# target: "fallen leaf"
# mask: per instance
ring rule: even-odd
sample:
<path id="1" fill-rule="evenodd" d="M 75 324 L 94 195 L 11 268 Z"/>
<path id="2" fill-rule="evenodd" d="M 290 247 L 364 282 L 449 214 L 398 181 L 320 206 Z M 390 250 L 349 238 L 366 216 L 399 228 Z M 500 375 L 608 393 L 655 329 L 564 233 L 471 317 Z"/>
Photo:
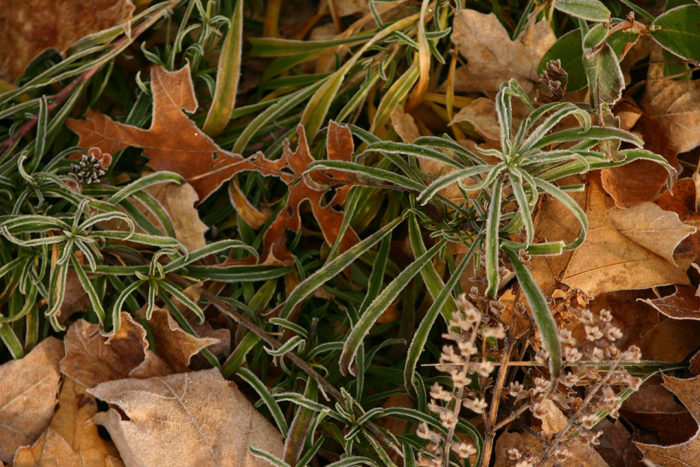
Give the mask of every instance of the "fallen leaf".
<path id="1" fill-rule="evenodd" d="M 683 239 L 696 232 L 696 228 L 681 222 L 677 213 L 664 210 L 656 204 L 648 202 L 624 209 L 613 207 L 608 211 L 608 218 L 615 229 L 623 235 L 673 264 L 677 264 L 674 258 L 674 251 Z"/>
<path id="2" fill-rule="evenodd" d="M 629 207 L 636 204 L 656 200 L 666 188 L 668 177 L 667 171 L 659 170 L 659 165 L 652 161 L 640 160 L 619 167 L 601 170 L 601 175 L 603 188 L 613 199 L 618 207 Z M 680 171 L 680 165 L 677 159 L 676 152 L 672 150 L 667 139 L 659 125 L 647 115 L 641 115 L 632 131 L 641 135 L 645 143 L 645 148 L 662 156 L 673 166 Z"/>
<path id="3" fill-rule="evenodd" d="M 636 443 L 643 453 L 646 460 L 665 467 L 688 466 L 697 465 L 697 460 L 700 455 L 700 428 L 694 436 L 685 442 L 669 446 L 663 446 L 648 444 Z M 663 385 L 677 396 L 690 412 L 697 423 L 700 423 L 700 400 L 698 396 L 700 392 L 700 376 L 687 379 L 676 378 L 663 375 Z"/>
<path id="4" fill-rule="evenodd" d="M 141 325 L 134 321 L 129 313 L 121 312 L 121 325 L 115 334 L 109 338 L 103 337 L 99 332 L 99 326 L 82 320 L 78 320 L 70 326 L 64 339 L 65 351 L 65 356 L 60 363 L 61 372 L 86 387 L 92 387 L 102 382 L 127 377 L 145 358 L 144 352 L 148 345 L 146 337 L 146 332 Z"/>
<path id="5" fill-rule="evenodd" d="M 394 129 L 404 143 L 409 144 L 413 143 L 413 141 L 421 136 L 420 132 L 412 115 L 404 110 L 403 106 L 398 105 L 392 113 L 391 118 L 391 122 Z"/>
<path id="6" fill-rule="evenodd" d="M 689 286 L 676 286 L 676 291 L 671 295 L 655 299 L 641 300 L 669 318 L 678 319 L 687 319 L 700 320 L 700 297 L 696 295 L 696 288 Z"/>
<path id="7" fill-rule="evenodd" d="M 530 93 L 538 79 L 537 67 L 543 55 L 557 39 L 545 20 L 532 25 L 515 40 L 511 40 L 508 33 L 494 14 L 485 14 L 469 9 L 464 9 L 454 16 L 452 39 L 460 54 L 466 58 L 468 63 L 455 71 L 455 90 L 462 92 L 480 91 L 489 94 L 495 94 L 502 83 L 512 78 L 517 79 L 526 91 Z"/>
<path id="8" fill-rule="evenodd" d="M 596 446 L 596 450 L 607 464 L 612 467 L 627 467 L 633 465 L 638 465 L 642 458 L 641 452 L 633 443 L 631 434 L 627 427 L 619 419 L 614 421 L 606 418 L 600 421 L 596 426 L 596 430 L 604 431 L 599 440 L 600 445 Z"/>
<path id="9" fill-rule="evenodd" d="M 692 320 L 664 319 L 653 327 L 644 335 L 640 346 L 643 358 L 649 360 L 675 362 L 681 362 L 685 360 L 698 348 L 698 335 L 700 335 L 700 321 Z"/>
<path id="10" fill-rule="evenodd" d="M 696 209 L 696 203 L 698 191 L 695 180 L 691 178 L 682 178 L 675 183 L 673 187 L 673 191 L 667 191 L 656 200 L 656 204 L 666 210 L 673 211 L 677 213 L 682 222 L 696 227 L 700 227 L 700 216 Z M 691 254 L 697 259 L 700 255 L 700 231 L 696 231 L 696 233 L 688 237 L 680 244 L 676 250 L 676 254 Z"/>
<path id="11" fill-rule="evenodd" d="M 190 252 L 207 245 L 204 235 L 208 228 L 200 219 L 197 209 L 194 207 L 199 198 L 193 187 L 188 182 L 181 185 L 173 183 L 164 183 L 149 187 L 147 191 L 157 199 L 169 215 L 172 222 L 176 237 Z M 156 219 L 151 214 L 152 220 Z"/>
<path id="12" fill-rule="evenodd" d="M 86 36 L 123 23 L 131 18 L 134 6 L 130 0 L 97 0 L 86 3 L 81 0 L 65 0 L 58 2 L 51 0 L 0 0 L 0 48 L 3 52 L 0 56 L 0 77 L 9 81 L 14 81 L 21 76 L 31 61 L 47 49 L 56 49 L 62 56 L 74 42 Z"/>
<path id="13" fill-rule="evenodd" d="M 233 466 L 258 466 L 267 464 L 248 452 L 248 446 L 254 445 L 281 458 L 283 447 L 282 437 L 272 424 L 253 408 L 252 404 L 233 386 L 223 378 L 217 369 L 140 380 L 127 379 L 103 383 L 88 391 L 95 396 L 119 408 L 120 413 L 114 409 L 96 414 L 95 420 L 108 430 L 126 465 L 158 466 L 162 465 Z"/>
<path id="14" fill-rule="evenodd" d="M 103 466 L 119 466 L 123 465 L 114 444 L 105 440 L 98 434 L 98 427 L 92 420 L 93 415 L 97 413 L 97 404 L 94 397 L 86 393 L 86 388 L 69 378 L 65 378 L 59 395 L 59 404 L 49 426 L 33 446 L 21 448 L 16 452 L 13 467 L 48 466 L 62 465 Z"/>
<path id="15" fill-rule="evenodd" d="M 75 271 L 69 270 L 66 277 L 65 293 L 63 302 L 58 313 L 59 321 L 64 324 L 73 313 L 89 310 L 91 306 L 89 297 L 82 286 Z"/>
<path id="16" fill-rule="evenodd" d="M 498 123 L 494 101 L 487 98 L 477 98 L 468 105 L 460 110 L 449 124 L 452 125 L 459 122 L 466 122 L 472 125 L 477 132 L 485 139 L 495 141 L 499 141 L 500 137 L 500 128 Z"/>
<path id="17" fill-rule="evenodd" d="M 86 120 L 67 119 L 66 125 L 80 136 L 78 145 L 82 147 L 99 147 L 104 152 L 113 154 L 129 146 L 145 148 L 143 153 L 149 160 L 148 165 L 155 170 L 168 170 L 180 174 L 196 190 L 200 203 L 213 193 L 219 186 L 241 170 L 244 159 L 240 156 L 223 150 L 188 118 L 182 110 L 191 113 L 198 108 L 188 64 L 178 71 L 170 72 L 161 67 L 153 67 L 151 73 L 151 87 L 153 95 L 153 116 L 151 126 L 148 130 L 116 122 L 107 116 L 90 110 L 87 111 Z"/>
<path id="18" fill-rule="evenodd" d="M 184 372 L 188 370 L 188 366 L 192 357 L 206 347 L 212 345 L 217 344 L 219 340 L 209 337 L 203 338 L 194 336 L 184 331 L 176 321 L 171 316 L 167 310 L 160 308 L 155 308 L 152 315 L 149 325 L 154 340 L 157 355 L 161 358 L 176 372 Z"/>
<path id="19" fill-rule="evenodd" d="M 662 386 L 662 380 L 660 375 L 655 375 L 643 383 L 639 390 L 631 395 L 623 404 L 620 410 L 624 418 L 646 430 L 655 431 L 661 442 L 669 444 L 686 440 L 696 432 L 696 425 L 692 417 L 688 412 L 676 399 L 671 393 Z"/>
<path id="20" fill-rule="evenodd" d="M 369 13 L 368 0 L 330 0 L 337 15 L 340 17 L 351 15 L 358 13 L 366 14 Z"/>
<path id="21" fill-rule="evenodd" d="M 286 230 L 298 232 L 301 227 L 300 204 L 308 199 L 313 215 L 317 220 L 326 243 L 331 245 L 336 241 L 344 214 L 333 207 L 344 204 L 350 189 L 358 183 L 355 176 L 335 170 L 314 171 L 308 175 L 308 179 L 303 175 L 309 164 L 315 160 L 311 155 L 303 127 L 298 126 L 298 144 L 296 150 L 292 152 L 287 140 L 284 145 L 282 158 L 293 174 L 284 173 L 280 177 L 289 187 L 286 204 L 266 232 L 263 240 L 264 250 L 276 260 L 291 261 L 291 254 L 286 246 Z M 354 144 L 349 127 L 339 125 L 331 121 L 329 125 L 327 140 L 327 155 L 329 160 L 350 161 L 354 150 Z M 343 252 L 360 240 L 353 228 L 349 226 L 341 241 L 340 252 Z M 328 202 L 324 202 L 324 193 L 332 187 L 336 187 L 334 197 Z"/>
<path id="22" fill-rule="evenodd" d="M 603 293 L 621 290 L 642 289 L 671 284 L 689 284 L 688 278 L 685 273 L 686 268 L 679 267 L 630 239 L 631 232 L 626 236 L 617 230 L 609 218 L 605 195 L 598 181 L 592 178 L 589 182 L 586 199 L 585 210 L 589 220 L 589 229 L 586 241 L 567 258 L 561 277 L 561 281 L 571 287 L 581 289 L 590 297 L 595 297 Z M 654 241 L 663 243 L 666 233 L 656 231 Z M 645 229 L 649 222 L 639 224 L 640 229 Z"/>
<path id="23" fill-rule="evenodd" d="M 41 342 L 24 358 L 8 362 L 0 365 L 0 460 L 7 462 L 11 461 L 18 447 L 32 444 L 49 424 L 56 404 L 60 378 L 59 361 L 63 355 L 63 345 L 57 338 L 49 337 Z"/>
<path id="24" fill-rule="evenodd" d="M 685 152 L 691 150 L 700 145 L 700 81 L 691 79 L 678 80 L 662 76 L 665 62 L 661 47 L 656 47 L 652 53 L 649 64 L 647 75 L 646 88 L 641 103 L 643 109 L 664 131 L 670 146 L 675 153 Z"/>

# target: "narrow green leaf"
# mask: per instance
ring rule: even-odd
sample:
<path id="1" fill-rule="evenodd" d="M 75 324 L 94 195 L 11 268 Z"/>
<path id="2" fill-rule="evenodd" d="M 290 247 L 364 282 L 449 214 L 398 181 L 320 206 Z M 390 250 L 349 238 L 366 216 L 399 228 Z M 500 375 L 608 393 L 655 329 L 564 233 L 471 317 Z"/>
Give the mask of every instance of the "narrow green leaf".
<path id="1" fill-rule="evenodd" d="M 202 130 L 213 137 L 219 134 L 227 125 L 235 105 L 236 97 L 241 71 L 243 19 L 243 0 L 237 0 L 231 19 L 231 26 L 225 37 L 218 62 L 216 85 L 212 103 Z"/>
<path id="2" fill-rule="evenodd" d="M 288 432 L 288 425 L 281 409 L 268 389 L 262 381 L 250 370 L 246 368 L 240 368 L 237 373 L 237 375 L 247 382 L 258 394 L 270 412 L 280 431 L 285 437 Z"/>
<path id="3" fill-rule="evenodd" d="M 405 214 L 388 223 L 376 232 L 352 247 L 323 266 L 299 284 L 289 295 L 280 314 L 281 317 L 287 318 L 296 305 L 304 300 L 316 289 L 341 272 L 371 248 L 394 229 L 405 218 Z"/>
<path id="4" fill-rule="evenodd" d="M 425 253 L 419 257 L 410 265 L 402 271 L 396 277 L 377 297 L 370 305 L 353 328 L 346 339 L 344 347 L 340 357 L 339 364 L 341 373 L 346 376 L 349 371 L 354 375 L 355 371 L 350 367 L 353 361 L 360 345 L 376 321 L 398 296 L 401 291 L 407 286 L 409 282 L 438 252 L 444 245 L 445 241 L 442 238 L 438 243 Z"/>
<path id="5" fill-rule="evenodd" d="M 521 262 L 516 252 L 509 249 L 504 249 L 505 253 L 512 265 L 519 283 L 531 308 L 532 314 L 541 336 L 544 345 L 549 354 L 549 364 L 552 380 L 556 379 L 560 372 L 562 363 L 561 348 L 556 324 L 550 310 L 547 305 L 544 295 L 535 282 L 526 266 Z"/>
<path id="6" fill-rule="evenodd" d="M 450 278 L 434 300 L 431 306 L 426 313 L 414 334 L 408 349 L 406 361 L 404 368 L 404 385 L 407 391 L 412 394 L 417 394 L 417 389 L 414 384 L 414 374 L 419 359 L 426 345 L 429 334 L 438 315 L 442 311 L 447 321 L 448 316 L 444 312 L 448 304 L 450 308 L 456 308 L 451 299 L 451 295 L 452 291 L 458 282 L 463 272 L 471 260 L 476 247 L 480 243 L 474 241 L 467 252 L 453 272 Z"/>
<path id="7" fill-rule="evenodd" d="M 503 186 L 503 177 L 498 177 L 492 189 L 491 197 L 488 208 L 486 223 L 485 254 L 485 267 L 488 284 L 486 292 L 486 296 L 496 297 L 498 290 L 500 279 L 499 263 L 500 241 L 499 234 L 501 215 L 501 206 Z"/>

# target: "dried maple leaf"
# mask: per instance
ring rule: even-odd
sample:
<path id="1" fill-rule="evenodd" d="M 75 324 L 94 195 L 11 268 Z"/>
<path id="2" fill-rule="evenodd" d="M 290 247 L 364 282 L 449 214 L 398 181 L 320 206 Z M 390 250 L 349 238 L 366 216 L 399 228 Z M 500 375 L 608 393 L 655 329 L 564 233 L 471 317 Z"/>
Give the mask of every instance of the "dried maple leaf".
<path id="1" fill-rule="evenodd" d="M 8 362 L 0 366 L 0 460 L 7 462 L 11 461 L 17 448 L 33 443 L 49 423 L 55 408 L 59 386 L 59 361 L 63 355 L 62 342 L 50 336 L 36 346 L 28 355 L 21 359 Z"/>
<path id="2" fill-rule="evenodd" d="M 76 41 L 88 35 L 123 23 L 131 18 L 134 6 L 130 0 L 95 0 L 87 3 L 82 0 L 65 0 L 58 2 L 54 0 L 0 0 L 0 48 L 3 52 L 0 56 L 0 77 L 12 81 L 20 77 L 29 63 L 42 52 L 50 48 L 57 49 L 62 55 Z"/>
<path id="3" fill-rule="evenodd" d="M 18 467 L 23 467 L 51 465 L 81 465 L 98 467 L 103 466 L 123 466 L 115 446 L 109 441 L 104 440 L 99 434 L 97 425 L 93 422 L 92 418 L 97 412 L 97 404 L 95 398 L 86 393 L 86 388 L 69 378 L 65 378 L 59 396 L 59 406 L 52 418 L 49 427 L 31 447 L 20 448 L 15 454 L 13 466 Z"/>
<path id="4" fill-rule="evenodd" d="M 635 443 L 643 452 L 645 460 L 667 467 L 682 467 L 697 465 L 697 460 L 700 455 L 700 428 L 694 436 L 685 442 L 669 446 L 663 446 L 639 443 Z M 687 379 L 676 378 L 663 375 L 663 385 L 680 399 L 692 415 L 696 422 L 700 424 L 700 400 L 698 396 L 700 392 L 700 376 Z"/>
<path id="5" fill-rule="evenodd" d="M 151 127 L 147 130 L 116 122 L 105 115 L 88 111 L 86 120 L 68 119 L 67 126 L 80 136 L 79 147 L 100 147 L 103 152 L 114 153 L 129 146 L 141 147 L 150 167 L 157 170 L 178 172 L 194 188 L 202 202 L 224 183 L 238 173 L 246 171 L 256 171 L 265 176 L 279 177 L 289 188 L 286 204 L 265 234 L 264 243 L 267 262 L 292 260 L 286 245 L 286 228 L 297 232 L 300 227 L 299 206 L 304 200 L 309 200 L 313 214 L 318 221 L 326 242 L 334 244 L 344 214 L 334 209 L 333 205 L 343 205 L 350 187 L 357 183 L 356 177 L 334 170 L 315 171 L 308 175 L 304 175 L 308 165 L 314 160 L 310 153 L 303 127 L 298 128 L 298 147 L 294 152 L 285 144 L 282 159 L 270 161 L 259 153 L 247 158 L 223 150 L 188 118 L 183 111 L 193 112 L 198 108 L 188 65 L 175 72 L 169 72 L 161 67 L 152 68 L 153 116 Z M 350 161 L 354 148 L 349 128 L 330 122 L 327 139 L 328 159 Z M 348 229 L 341 243 L 341 252 L 359 240 L 353 229 Z M 328 203 L 324 203 L 324 194 L 334 187 L 336 194 Z"/>
<path id="6" fill-rule="evenodd" d="M 454 16 L 452 39 L 460 54 L 469 62 L 455 71 L 455 90 L 466 92 L 480 91 L 489 94 L 495 94 L 502 83 L 514 77 L 529 92 L 538 80 L 537 68 L 542 56 L 557 39 L 545 20 L 532 25 L 515 40 L 511 40 L 508 33 L 494 14 L 485 14 L 469 9 L 464 9 Z"/>
<path id="7" fill-rule="evenodd" d="M 605 195 L 598 179 L 590 178 L 586 194 L 575 194 L 575 198 L 584 208 L 589 220 L 589 230 L 586 240 L 578 249 L 564 255 L 549 257 L 535 257 L 532 262 L 533 276 L 545 293 L 552 293 L 558 280 L 573 288 L 579 288 L 591 297 L 613 291 L 648 288 L 661 285 L 690 283 L 685 272 L 689 264 L 676 265 L 667 259 L 684 235 L 689 235 L 691 231 L 676 218 L 673 226 L 658 227 L 657 221 L 666 217 L 666 211 L 658 212 L 648 208 L 643 217 L 637 217 L 636 225 L 627 230 L 626 235 L 619 231 L 611 221 Z M 548 240 L 575 238 L 577 232 L 576 221 L 557 201 L 544 200 L 538 222 L 537 233 Z M 631 229 L 646 233 L 645 245 L 654 244 L 654 252 L 635 242 Z M 672 227 L 674 234 L 671 238 L 665 229 Z"/>
<path id="8" fill-rule="evenodd" d="M 118 407 L 120 412 L 114 409 L 96 414 L 95 420 L 107 428 L 126 465 L 180 465 L 257 466 L 266 464 L 251 454 L 248 449 L 252 444 L 281 458 L 283 449 L 282 436 L 252 405 L 238 390 L 223 378 L 217 369 L 143 379 L 127 379 L 103 383 L 88 391 L 96 397 Z"/>

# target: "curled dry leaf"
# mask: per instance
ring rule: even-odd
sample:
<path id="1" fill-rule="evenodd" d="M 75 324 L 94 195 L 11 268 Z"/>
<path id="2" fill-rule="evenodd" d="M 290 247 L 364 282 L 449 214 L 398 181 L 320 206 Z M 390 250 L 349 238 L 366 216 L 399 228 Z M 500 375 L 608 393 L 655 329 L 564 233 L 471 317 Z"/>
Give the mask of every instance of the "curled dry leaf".
<path id="1" fill-rule="evenodd" d="M 0 0 L 0 51 L 0 78 L 13 81 L 20 77 L 29 63 L 42 52 L 48 49 L 55 49 L 63 55 L 73 43 L 85 36 L 123 23 L 131 18 L 134 6 L 130 0 L 95 0 L 87 3 L 81 0 L 66 0 L 59 2 L 52 0 Z"/>
<path id="2" fill-rule="evenodd" d="M 192 357 L 204 348 L 208 346 L 217 344 L 220 340 L 210 337 L 202 338 L 194 336 L 184 331 L 176 321 L 171 316 L 167 310 L 160 308 L 155 308 L 149 324 L 149 327 L 153 336 L 157 353 L 175 372 L 183 372 L 188 370 L 188 366 Z"/>
<path id="3" fill-rule="evenodd" d="M 677 153 L 689 151 L 700 145 L 700 81 L 691 79 L 684 79 L 678 80 L 662 76 L 665 62 L 661 47 L 656 47 L 652 53 L 647 75 L 646 88 L 641 104 L 647 115 L 661 127 L 665 133 L 671 148 Z"/>
<path id="4" fill-rule="evenodd" d="M 253 467 L 267 464 L 251 454 L 248 449 L 252 444 L 281 458 L 283 447 L 282 436 L 252 405 L 238 390 L 223 378 L 217 369 L 140 380 L 127 379 L 103 383 L 89 391 L 94 396 L 118 407 L 123 415 L 113 409 L 96 414 L 95 420 L 108 430 L 126 465 L 148 466 L 179 465 Z"/>
<path id="5" fill-rule="evenodd" d="M 668 446 L 663 446 L 648 444 L 636 443 L 643 453 L 645 460 L 667 467 L 684 467 L 698 464 L 697 460 L 700 456 L 700 428 L 694 436 L 686 442 Z M 700 423 L 700 400 L 698 396 L 700 392 L 700 376 L 688 379 L 675 378 L 663 375 L 663 385 L 677 396 L 690 412 L 697 423 Z"/>
<path id="6" fill-rule="evenodd" d="M 690 286 L 676 286 L 676 291 L 671 295 L 655 299 L 641 300 L 669 318 L 678 319 L 687 319 L 700 320 L 700 297 L 696 295 L 697 289 Z"/>
<path id="7" fill-rule="evenodd" d="M 0 366 L 0 460 L 7 462 L 11 461 L 16 450 L 21 446 L 32 444 L 50 422 L 56 404 L 60 378 L 59 361 L 63 355 L 63 344 L 58 340 L 50 336 L 41 342 L 24 358 L 7 362 Z"/>
<path id="8" fill-rule="evenodd" d="M 502 83 L 512 78 L 517 79 L 526 91 L 531 91 L 538 80 L 537 67 L 543 55 L 557 39 L 545 20 L 533 24 L 515 40 L 511 40 L 508 33 L 494 14 L 483 14 L 473 10 L 465 9 L 454 16 L 452 39 L 460 54 L 467 59 L 467 64 L 457 69 L 455 75 L 455 90 L 463 92 L 479 91 L 488 94 L 495 94 Z"/>
<path id="9" fill-rule="evenodd" d="M 91 418 L 97 413 L 97 404 L 95 398 L 86 393 L 86 388 L 69 378 L 65 378 L 59 396 L 59 406 L 52 418 L 49 426 L 40 437 L 33 446 L 21 448 L 16 452 L 13 465 L 17 467 L 70 465 L 95 467 L 106 466 L 123 466 L 113 442 L 104 440 L 98 433 L 98 428 Z"/>
<path id="10" fill-rule="evenodd" d="M 121 317 L 122 324 L 116 333 L 108 339 L 99 334 L 99 326 L 82 320 L 78 320 L 70 326 L 64 339 L 65 351 L 65 356 L 60 363 L 61 372 L 86 387 L 92 387 L 102 382 L 128 377 L 131 371 L 144 361 L 147 345 L 146 332 L 141 325 L 134 321 L 130 314 L 122 312 Z"/>

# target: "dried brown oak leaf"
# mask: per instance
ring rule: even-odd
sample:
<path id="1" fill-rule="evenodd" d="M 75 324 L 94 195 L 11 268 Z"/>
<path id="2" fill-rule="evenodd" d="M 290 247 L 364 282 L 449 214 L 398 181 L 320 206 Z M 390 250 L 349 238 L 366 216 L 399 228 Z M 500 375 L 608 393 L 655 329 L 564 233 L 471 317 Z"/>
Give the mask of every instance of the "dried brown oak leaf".
<path id="1" fill-rule="evenodd" d="M 246 171 L 256 171 L 265 176 L 279 177 L 289 188 L 288 201 L 263 237 L 267 262 L 292 260 L 286 246 L 285 228 L 298 232 L 300 227 L 299 204 L 306 200 L 310 201 L 313 214 L 319 223 L 324 239 L 330 244 L 335 242 L 343 213 L 334 209 L 333 205 L 342 205 L 352 184 L 356 184 L 355 177 L 336 170 L 315 171 L 303 176 L 309 163 L 313 162 L 303 128 L 299 126 L 297 151 L 292 152 L 287 142 L 281 159 L 271 161 L 259 153 L 247 158 L 223 150 L 187 117 L 183 111 L 193 112 L 198 108 L 188 65 L 175 72 L 169 72 L 161 67 L 152 67 L 153 117 L 151 127 L 147 130 L 116 122 L 105 115 L 88 110 L 86 120 L 67 119 L 67 126 L 80 136 L 79 147 L 100 147 L 103 152 L 114 153 L 129 146 L 141 147 L 150 167 L 158 171 L 170 171 L 178 173 L 196 190 L 200 204 L 225 182 L 238 173 Z M 331 122 L 328 129 L 327 150 L 329 159 L 349 161 L 355 148 L 349 128 Z M 341 244 L 341 252 L 359 240 L 353 229 L 348 229 Z M 336 194 L 328 203 L 324 203 L 324 194 L 332 188 L 336 188 Z"/>
<path id="2" fill-rule="evenodd" d="M 697 465 L 697 461 L 700 456 L 700 428 L 691 439 L 685 442 L 668 446 L 663 446 L 648 444 L 636 443 L 643 453 L 646 460 L 665 467 L 684 467 Z M 663 375 L 663 385 L 680 399 L 695 419 L 696 423 L 700 423 L 700 399 L 698 395 L 700 391 L 700 376 L 687 379 L 674 378 Z"/>
<path id="3" fill-rule="evenodd" d="M 485 14 L 469 9 L 464 9 L 455 15 L 453 25 L 452 41 L 461 55 L 467 59 L 467 64 L 457 69 L 455 75 L 454 89 L 461 92 L 469 92 L 480 91 L 494 96 L 501 84 L 511 78 L 517 79 L 526 91 L 530 92 L 539 79 L 537 69 L 542 56 L 557 39 L 546 21 L 534 22 L 515 40 L 511 40 L 508 33 L 494 14 Z"/>
<path id="4" fill-rule="evenodd" d="M 517 449 L 521 452 L 529 452 L 538 457 L 544 455 L 543 440 L 528 432 L 517 433 L 513 432 L 506 432 L 501 435 L 496 443 L 496 454 L 495 467 L 504 467 L 513 465 L 508 456 L 508 450 Z M 592 445 L 584 443 L 581 438 L 574 438 L 567 446 L 571 456 L 559 463 L 549 459 L 539 465 L 550 467 L 558 466 L 565 467 L 578 467 L 583 465 L 593 467 L 609 467 Z M 542 403 L 546 411 L 541 419 L 543 435 L 550 437 L 567 427 L 567 418 L 557 406 L 550 400 L 546 400 Z"/>
<path id="5" fill-rule="evenodd" d="M 13 81 L 20 77 L 29 63 L 42 52 L 52 48 L 58 50 L 61 54 L 65 53 L 72 44 L 85 36 L 123 23 L 131 18 L 134 7 L 130 0 L 95 0 L 88 2 L 81 0 L 0 0 L 0 51 L 0 78 Z"/>
<path id="6" fill-rule="evenodd" d="M 86 388 L 70 378 L 65 378 L 59 395 L 59 405 L 51 421 L 50 425 L 42 434 L 33 446 L 21 448 L 16 452 L 13 465 L 17 467 L 70 465 L 98 467 L 123 466 L 113 442 L 104 440 L 98 433 L 98 428 L 91 418 L 97 413 L 97 404 L 95 398 L 86 393 Z"/>
<path id="7" fill-rule="evenodd" d="M 333 208 L 344 204 L 350 189 L 359 183 L 354 175 L 335 170 L 314 171 L 304 176 L 307 166 L 315 160 L 311 155 L 303 127 L 298 126 L 298 145 L 295 151 L 291 151 L 288 140 L 284 145 L 282 159 L 293 173 L 281 172 L 280 177 L 289 187 L 286 204 L 266 232 L 263 240 L 264 248 L 268 256 L 268 263 L 277 260 L 286 261 L 291 259 L 291 255 L 286 246 L 286 229 L 298 232 L 301 227 L 301 221 L 299 209 L 301 203 L 308 199 L 313 214 L 319 224 L 325 240 L 330 246 L 337 240 L 344 213 Z M 354 148 L 352 136 L 348 127 L 330 122 L 327 139 L 327 155 L 329 160 L 350 161 Z M 353 228 L 349 227 L 341 241 L 340 252 L 345 251 L 360 240 Z M 335 187 L 335 195 L 329 200 L 324 202 L 324 195 L 331 187 Z"/>
<path id="8" fill-rule="evenodd" d="M 682 239 L 692 232 L 675 216 L 669 224 L 668 214 L 675 215 L 666 211 L 644 208 L 638 213 L 635 226 L 628 226 L 614 217 L 623 215 L 612 212 L 606 201 L 606 197 L 598 179 L 590 178 L 586 193 L 574 195 L 585 210 L 589 221 L 589 228 L 586 240 L 579 248 L 570 253 L 552 257 L 534 257 L 532 263 L 533 276 L 543 291 L 548 294 L 554 290 L 557 279 L 570 287 L 581 289 L 591 298 L 607 292 L 633 289 L 638 290 L 667 284 L 689 284 L 686 272 L 689 263 L 678 266 L 669 260 L 670 254 Z M 572 214 L 555 200 L 545 200 L 542 205 L 536 232 L 543 240 L 572 240 L 578 233 L 578 225 Z M 638 235 L 645 236 L 644 246 L 637 243 Z M 617 221 L 622 231 L 617 229 L 613 219 Z"/>
<path id="9" fill-rule="evenodd" d="M 260 414 L 235 386 L 225 380 L 217 369 L 198 371 L 142 380 L 126 379 L 103 383 L 89 391 L 94 396 L 119 408 L 96 414 L 95 420 L 108 430 L 126 465 L 151 466 L 178 465 L 251 467 L 267 465 L 264 461 L 253 456 L 248 449 L 252 444 L 281 458 L 283 447 L 282 436 L 271 423 Z"/>
<path id="10" fill-rule="evenodd" d="M 21 446 L 32 444 L 49 424 L 56 404 L 60 378 L 59 361 L 63 355 L 63 346 L 60 340 L 49 337 L 36 346 L 28 355 L 21 359 L 8 362 L 0 366 L 0 460 L 7 462 L 11 461 L 16 450 Z"/>

